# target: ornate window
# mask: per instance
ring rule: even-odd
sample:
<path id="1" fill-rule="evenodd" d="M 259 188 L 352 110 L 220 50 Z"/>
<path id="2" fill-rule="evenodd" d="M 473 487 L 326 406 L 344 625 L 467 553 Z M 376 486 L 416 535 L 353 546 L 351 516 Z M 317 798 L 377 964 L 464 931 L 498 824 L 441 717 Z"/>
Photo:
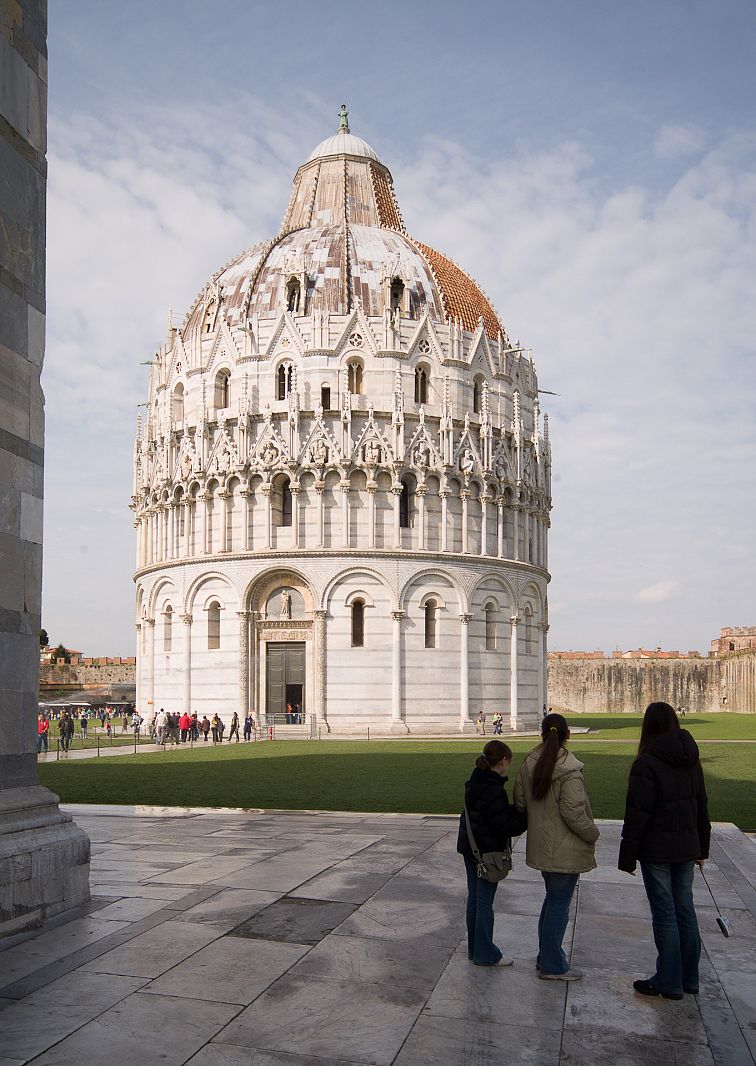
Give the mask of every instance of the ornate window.
<path id="1" fill-rule="evenodd" d="M 482 375 L 476 375 L 473 384 L 473 409 L 474 413 L 479 414 L 482 409 L 483 387 L 484 379 Z"/>
<path id="2" fill-rule="evenodd" d="M 299 311 L 301 302 L 301 284 L 298 278 L 293 277 L 288 280 L 286 291 L 286 302 L 287 310 L 292 313 L 296 313 Z"/>
<path id="3" fill-rule="evenodd" d="M 424 628 L 425 648 L 435 648 L 437 644 L 437 616 L 438 608 L 435 600 L 430 599 L 426 603 L 424 609 Z"/>
<path id="4" fill-rule="evenodd" d="M 292 388 L 293 376 L 293 364 L 289 362 L 284 362 L 279 365 L 276 377 L 276 396 L 277 400 L 283 400 L 287 398 Z"/>
<path id="5" fill-rule="evenodd" d="M 216 410 L 227 409 L 230 405 L 230 372 L 224 369 L 218 372 L 215 379 L 214 394 L 214 405 Z"/>
<path id="6" fill-rule="evenodd" d="M 163 621 L 163 648 L 164 652 L 170 652 L 172 649 L 172 624 L 173 610 L 171 606 L 167 605 L 164 610 Z"/>
<path id="7" fill-rule="evenodd" d="M 396 276 L 392 278 L 390 288 L 390 307 L 392 311 L 397 310 L 401 310 L 403 306 L 405 287 L 404 283 L 400 277 Z"/>
<path id="8" fill-rule="evenodd" d="M 209 605 L 207 612 L 207 646 L 208 650 L 216 650 L 220 648 L 220 605 L 216 600 Z"/>
<path id="9" fill-rule="evenodd" d="M 418 345 L 418 349 L 421 353 L 426 355 L 430 353 L 431 347 L 430 342 L 427 338 L 423 338 Z"/>
<path id="10" fill-rule="evenodd" d="M 172 397 L 172 414 L 174 422 L 183 422 L 184 418 L 184 388 L 183 384 L 179 382 L 175 386 Z"/>
<path id="11" fill-rule="evenodd" d="M 364 647 L 364 620 L 365 604 L 362 599 L 355 599 L 351 605 L 351 643 L 353 647 Z"/>
<path id="12" fill-rule="evenodd" d="M 497 613 L 494 604 L 489 602 L 485 608 L 485 645 L 486 651 L 496 651 L 497 629 L 496 617 Z"/>
<path id="13" fill-rule="evenodd" d="M 352 347 L 361 348 L 364 343 L 364 339 L 361 333 L 355 331 L 350 334 L 349 338 L 349 342 Z"/>
<path id="14" fill-rule="evenodd" d="M 357 359 L 352 359 L 347 364 L 347 369 L 348 391 L 353 395 L 361 395 L 363 391 L 363 365 L 361 361 Z"/>
<path id="15" fill-rule="evenodd" d="M 416 403 L 425 404 L 428 402 L 429 370 L 425 365 L 418 365 L 415 370 L 415 381 L 414 398 Z"/>

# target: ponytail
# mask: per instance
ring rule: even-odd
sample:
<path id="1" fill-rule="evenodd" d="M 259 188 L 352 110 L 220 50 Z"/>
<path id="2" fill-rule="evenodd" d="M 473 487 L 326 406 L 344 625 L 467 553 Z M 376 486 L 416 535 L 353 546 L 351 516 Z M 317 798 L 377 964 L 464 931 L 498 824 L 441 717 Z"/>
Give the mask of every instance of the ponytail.
<path id="1" fill-rule="evenodd" d="M 507 759 L 511 761 L 512 757 L 512 751 L 506 743 L 498 740 L 492 740 L 485 745 L 482 753 L 476 760 L 475 767 L 480 770 L 489 771 L 503 760 Z"/>
<path id="2" fill-rule="evenodd" d="M 535 801 L 542 800 L 548 792 L 559 753 L 567 739 L 569 731 L 568 725 L 563 716 L 552 712 L 543 719 L 541 733 L 543 741 L 539 757 L 533 772 L 531 783 L 532 796 Z"/>

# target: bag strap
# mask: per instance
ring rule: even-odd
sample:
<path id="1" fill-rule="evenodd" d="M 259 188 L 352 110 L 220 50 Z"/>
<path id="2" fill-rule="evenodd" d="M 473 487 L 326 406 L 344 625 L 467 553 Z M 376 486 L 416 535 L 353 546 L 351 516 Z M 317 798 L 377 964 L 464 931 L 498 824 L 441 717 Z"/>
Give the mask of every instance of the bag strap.
<path id="1" fill-rule="evenodd" d="M 475 858 L 479 864 L 483 864 L 483 860 L 476 843 L 472 830 L 467 806 L 465 802 L 464 810 L 467 832 L 469 842 Z"/>

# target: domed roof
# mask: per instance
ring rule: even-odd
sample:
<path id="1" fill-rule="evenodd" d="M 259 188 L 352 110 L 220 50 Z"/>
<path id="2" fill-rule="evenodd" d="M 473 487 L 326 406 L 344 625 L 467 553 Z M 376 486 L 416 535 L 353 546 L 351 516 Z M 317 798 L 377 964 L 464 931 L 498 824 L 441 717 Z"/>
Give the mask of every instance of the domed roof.
<path id="1" fill-rule="evenodd" d="M 292 277 L 305 280 L 300 309 L 346 315 L 359 301 L 368 316 L 381 316 L 385 311 L 392 279 L 399 278 L 405 286 L 405 313 L 418 320 L 426 310 L 434 322 L 458 321 L 471 333 L 481 325 L 493 340 L 505 332 L 493 306 L 471 277 L 447 257 L 407 235 L 395 195 L 391 175 L 372 148 L 349 130 L 346 107 L 342 104 L 339 132 L 321 142 L 297 171 L 279 237 L 248 249 L 212 278 L 212 291 L 220 297 L 220 314 L 231 324 L 243 324 L 251 314 L 275 314 L 285 307 L 287 286 Z M 186 322 L 188 330 L 199 325 L 207 288 L 198 298 Z"/>
<path id="2" fill-rule="evenodd" d="M 370 145 L 361 138 L 343 130 L 320 142 L 307 158 L 307 162 L 322 158 L 341 155 L 350 155 L 368 158 L 380 162 L 378 155 Z"/>

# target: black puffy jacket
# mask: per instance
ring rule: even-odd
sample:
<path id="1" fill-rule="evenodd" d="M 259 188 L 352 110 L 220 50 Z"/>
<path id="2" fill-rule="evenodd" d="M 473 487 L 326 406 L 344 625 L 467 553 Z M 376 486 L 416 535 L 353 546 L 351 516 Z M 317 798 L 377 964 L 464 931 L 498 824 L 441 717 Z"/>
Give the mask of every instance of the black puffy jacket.
<path id="1" fill-rule="evenodd" d="M 711 824 L 709 820 L 707 798 L 698 747 L 689 732 L 683 729 L 677 729 L 653 739 L 645 752 L 636 758 L 630 771 L 618 868 L 632 873 L 638 860 L 653 863 L 675 863 L 706 858 L 709 854 Z"/>
<path id="2" fill-rule="evenodd" d="M 465 801 L 469 814 L 473 833 L 480 853 L 504 850 L 511 838 L 524 832 L 527 827 L 527 815 L 518 811 L 509 801 L 504 786 L 508 779 L 491 770 L 481 770 L 475 767 L 470 778 L 465 785 Z M 470 846 L 463 812 L 460 817 L 457 851 L 473 861 L 474 857 Z"/>

